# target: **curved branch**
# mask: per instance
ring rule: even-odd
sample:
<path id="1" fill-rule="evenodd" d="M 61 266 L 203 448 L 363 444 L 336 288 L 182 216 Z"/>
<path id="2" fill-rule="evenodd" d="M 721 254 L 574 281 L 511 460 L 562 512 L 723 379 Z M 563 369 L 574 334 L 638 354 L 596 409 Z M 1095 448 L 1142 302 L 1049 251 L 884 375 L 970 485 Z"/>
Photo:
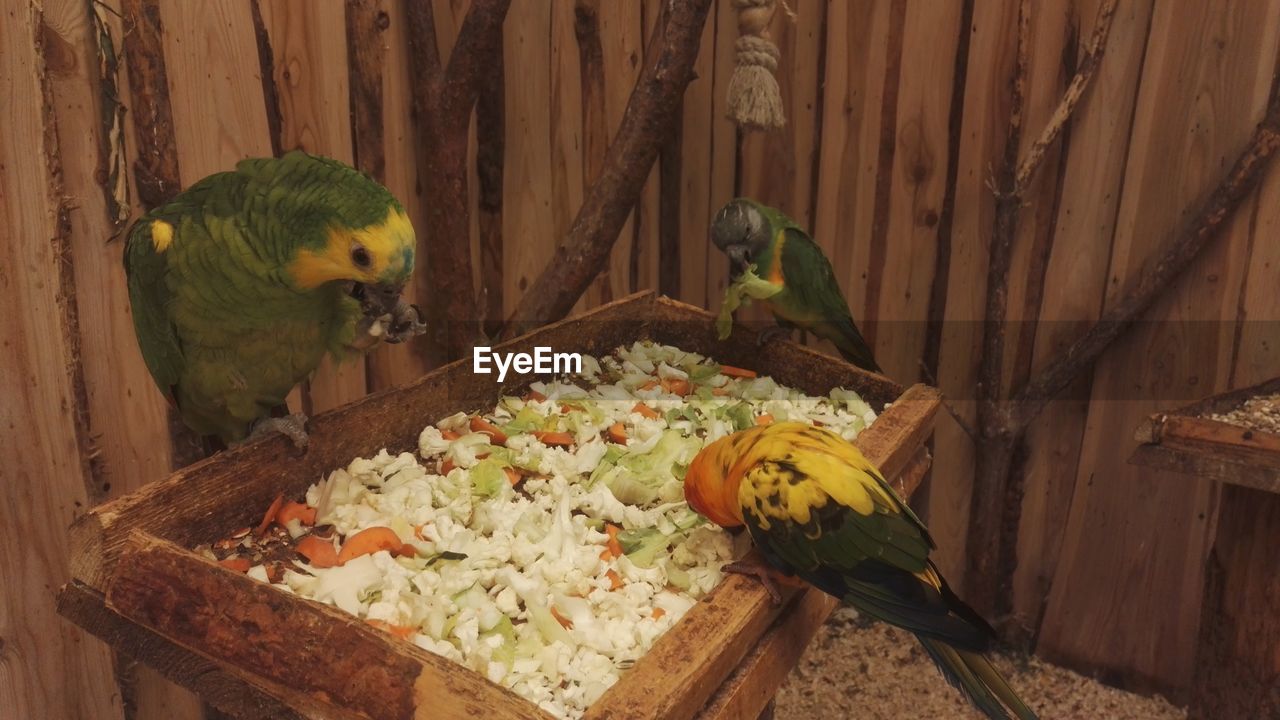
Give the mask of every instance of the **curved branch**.
<path id="1" fill-rule="evenodd" d="M 606 154 L 600 176 L 594 181 L 564 241 L 560 244 L 547 266 L 530 286 L 503 331 L 508 337 L 531 327 L 564 317 L 603 267 L 631 209 L 635 205 L 664 140 L 679 119 L 678 110 L 685 89 L 694 76 L 693 69 L 711 0 L 687 0 L 671 4 L 668 18 L 658 50 L 651 55 L 629 101 L 622 123 Z"/>

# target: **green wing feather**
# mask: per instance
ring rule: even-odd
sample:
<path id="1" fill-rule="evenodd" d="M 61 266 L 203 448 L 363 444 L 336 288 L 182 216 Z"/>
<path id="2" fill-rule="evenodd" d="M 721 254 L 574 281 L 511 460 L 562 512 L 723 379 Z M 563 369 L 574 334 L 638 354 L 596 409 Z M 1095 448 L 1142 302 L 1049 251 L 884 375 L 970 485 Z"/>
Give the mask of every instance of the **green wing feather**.
<path id="1" fill-rule="evenodd" d="M 871 349 L 854 322 L 848 304 L 841 291 L 830 262 L 815 241 L 801 229 L 792 224 L 786 228 L 781 260 L 787 295 L 775 298 L 774 303 L 785 303 L 795 316 L 788 318 L 810 332 L 832 342 L 846 359 L 858 366 L 876 372 L 880 371 Z"/>
<path id="2" fill-rule="evenodd" d="M 181 344 L 167 310 L 174 297 L 165 281 L 166 260 L 162 254 L 156 252 L 151 239 L 151 218 L 144 218 L 136 223 L 129 234 L 125 247 L 124 260 L 134 325 L 143 359 L 160 390 L 171 402 L 175 400 L 174 389 L 182 376 L 184 360 Z"/>

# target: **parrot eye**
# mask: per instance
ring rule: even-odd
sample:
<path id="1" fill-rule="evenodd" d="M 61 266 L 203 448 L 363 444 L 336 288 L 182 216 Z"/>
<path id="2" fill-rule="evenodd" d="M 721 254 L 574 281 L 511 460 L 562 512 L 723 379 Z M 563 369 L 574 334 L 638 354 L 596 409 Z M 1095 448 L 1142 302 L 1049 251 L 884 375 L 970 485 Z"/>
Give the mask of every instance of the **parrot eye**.
<path id="1" fill-rule="evenodd" d="M 370 267 L 372 260 L 368 250 L 358 243 L 352 246 L 350 255 L 353 262 L 357 267 L 366 269 Z"/>

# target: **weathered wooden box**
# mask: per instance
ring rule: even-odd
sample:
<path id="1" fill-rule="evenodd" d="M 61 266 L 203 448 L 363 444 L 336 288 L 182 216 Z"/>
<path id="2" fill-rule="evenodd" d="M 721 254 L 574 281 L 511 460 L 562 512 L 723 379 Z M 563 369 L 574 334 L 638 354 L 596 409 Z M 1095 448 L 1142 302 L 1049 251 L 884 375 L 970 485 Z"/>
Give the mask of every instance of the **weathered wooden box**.
<path id="1" fill-rule="evenodd" d="M 287 594 L 221 567 L 187 549 L 254 522 L 276 494 L 296 495 L 330 470 L 385 447 L 394 452 L 413 448 L 423 425 L 454 412 L 492 406 L 503 389 L 491 376 L 474 375 L 470 359 L 431 372 L 411 385 L 376 394 L 312 419 L 310 450 L 300 456 L 279 436 L 222 453 L 89 512 L 73 525 L 72 581 L 60 592 L 59 611 L 116 648 L 152 666 L 223 711 L 244 718 L 491 718 L 546 718 L 539 708 L 471 671 L 375 629 L 334 608 Z M 777 608 L 755 581 L 732 575 L 673 628 L 589 710 L 589 718 L 753 718 L 761 712 L 835 603 L 813 590 L 792 595 Z M 598 354 L 642 338 L 668 343 L 775 376 L 778 381 L 818 394 L 840 385 L 857 391 L 883 414 L 859 437 L 858 444 L 905 496 L 913 490 L 930 463 L 924 445 L 940 400 L 930 387 L 908 389 L 791 342 L 757 348 L 752 334 L 740 328 L 728 342 L 717 342 L 709 313 L 648 293 L 630 297 L 502 345 L 513 352 L 540 346 Z M 535 377 L 509 377 L 504 389 L 514 392 Z"/>

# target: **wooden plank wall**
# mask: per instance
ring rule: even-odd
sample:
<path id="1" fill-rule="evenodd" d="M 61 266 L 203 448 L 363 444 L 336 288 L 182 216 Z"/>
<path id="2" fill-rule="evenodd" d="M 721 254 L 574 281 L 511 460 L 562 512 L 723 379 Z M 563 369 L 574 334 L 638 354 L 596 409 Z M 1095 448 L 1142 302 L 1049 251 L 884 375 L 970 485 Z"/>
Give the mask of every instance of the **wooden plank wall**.
<path id="1" fill-rule="evenodd" d="M 8 578 L 0 608 L 0 706 L 24 717 L 195 717 L 199 703 L 144 670 L 130 667 L 53 615 L 51 592 L 66 577 L 64 526 L 87 505 L 165 475 L 174 462 L 165 408 L 135 351 L 112 200 L 142 209 L 132 161 L 158 151 L 127 111 L 118 135 L 100 122 L 110 101 L 103 79 L 95 7 L 118 52 L 145 39 L 117 17 L 158 17 L 180 180 L 185 185 L 245 158 L 301 147 L 355 162 L 387 183 L 419 224 L 430 201 L 419 192 L 402 0 L 262 0 L 42 0 L 0 0 L 0 93 L 21 99 L 0 134 L 0 285 L 18 310 L 0 315 L 5 360 L 0 365 L 0 577 Z M 782 51 L 779 78 L 789 122 L 778 132 L 742 136 L 724 116 L 723 96 L 733 69 L 737 21 L 730 0 L 716 0 L 673 142 L 653 174 L 603 273 L 578 305 L 582 309 L 662 282 L 685 301 L 714 307 L 726 283 L 727 263 L 705 240 L 717 207 L 740 193 L 777 205 L 814 230 L 888 374 L 903 383 L 923 379 L 943 387 L 958 412 L 972 421 L 993 206 L 988 181 L 1005 148 L 1018 0 L 790 0 L 794 21 L 779 11 L 770 32 Z M 1217 518 L 1217 491 L 1204 484 L 1127 467 L 1131 429 L 1147 411 L 1279 375 L 1280 173 L 1274 169 L 1221 239 L 1131 332 L 1032 426 L 1023 454 L 1024 501 L 1011 619 L 1044 655 L 1132 687 L 1178 693 L 1190 683 L 1206 553 Z M 1109 305 L 1241 148 L 1266 99 L 1280 44 L 1280 0 L 1180 5 L 1130 0 L 1120 3 L 1106 59 L 1059 146 L 1052 150 L 1022 216 L 1011 275 L 1010 318 L 1025 321 L 1010 338 L 1006 383 L 1016 384 L 1055 355 Z M 600 164 L 662 18 L 662 0 L 515 1 L 472 136 L 471 249 L 492 322 L 509 313 L 566 230 Z M 1101 0 L 1034 2 L 1025 148 L 1051 112 L 1092 30 Z M 936 469 L 919 501 L 939 542 L 939 563 L 962 589 L 973 447 L 959 424 L 944 419 L 935 437 Z M 362 363 L 324 369 L 292 399 L 297 408 L 318 411 L 414 377 L 426 367 L 412 346 L 381 349 Z M 470 0 L 432 0 L 441 52 L 448 55 Z M 111 150 L 124 152 L 124 188 L 103 192 Z M 116 96 L 128 108 L 135 100 L 122 67 Z"/>

